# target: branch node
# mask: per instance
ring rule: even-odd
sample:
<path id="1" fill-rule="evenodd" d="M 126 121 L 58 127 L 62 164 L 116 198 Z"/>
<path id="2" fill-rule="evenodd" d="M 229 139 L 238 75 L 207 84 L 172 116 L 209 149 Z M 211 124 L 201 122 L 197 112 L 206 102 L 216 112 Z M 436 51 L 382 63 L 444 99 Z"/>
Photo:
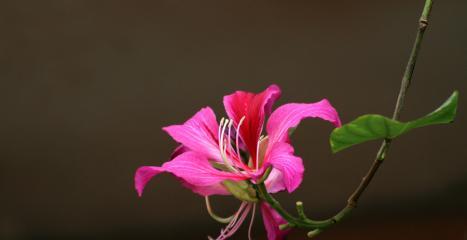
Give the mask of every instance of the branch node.
<path id="1" fill-rule="evenodd" d="M 419 27 L 421 30 L 425 30 L 427 28 L 428 24 L 428 20 L 426 19 L 420 19 L 419 23 Z"/>
<path id="2" fill-rule="evenodd" d="M 356 201 L 352 199 L 353 200 L 348 200 L 348 205 L 347 203 L 348 207 L 352 208 L 356 208 L 357 206 L 357 201 Z"/>

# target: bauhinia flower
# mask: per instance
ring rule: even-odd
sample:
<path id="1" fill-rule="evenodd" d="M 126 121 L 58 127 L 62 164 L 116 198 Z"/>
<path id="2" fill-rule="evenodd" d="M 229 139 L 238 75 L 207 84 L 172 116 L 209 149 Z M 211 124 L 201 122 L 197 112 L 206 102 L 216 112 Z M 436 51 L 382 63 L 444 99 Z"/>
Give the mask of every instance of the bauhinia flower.
<path id="1" fill-rule="evenodd" d="M 242 201 L 239 210 L 225 222 L 229 224 L 223 229 L 217 239 L 225 239 L 233 235 L 245 220 L 249 213 L 253 212 L 250 224 L 250 231 L 257 203 L 259 205 L 269 240 L 282 239 L 288 231 L 279 229 L 279 225 L 287 222 L 272 208 L 266 202 L 260 201 L 253 186 L 263 181 L 269 193 L 274 193 L 285 190 L 292 192 L 299 187 L 303 178 L 304 168 L 302 159 L 294 154 L 294 149 L 289 138 L 289 134 L 304 118 L 318 118 L 331 122 L 334 126 L 339 127 L 341 123 L 336 111 L 326 99 L 313 103 L 291 103 L 283 105 L 270 114 L 274 102 L 280 97 L 281 91 L 277 85 L 272 85 L 259 94 L 241 91 L 225 96 L 223 101 L 228 118 L 223 118 L 218 122 L 212 109 L 208 107 L 203 108 L 187 121 L 180 125 L 173 125 L 163 128 L 174 140 L 181 144 L 172 154 L 171 160 L 160 166 L 143 166 L 137 169 L 135 176 L 135 187 L 140 197 L 146 184 L 156 175 L 164 172 L 171 173 L 181 180 L 182 184 L 199 195 L 207 197 L 213 195 L 233 195 Z M 265 123 L 267 135 L 262 134 Z M 265 122 L 267 115 L 270 119 Z"/>

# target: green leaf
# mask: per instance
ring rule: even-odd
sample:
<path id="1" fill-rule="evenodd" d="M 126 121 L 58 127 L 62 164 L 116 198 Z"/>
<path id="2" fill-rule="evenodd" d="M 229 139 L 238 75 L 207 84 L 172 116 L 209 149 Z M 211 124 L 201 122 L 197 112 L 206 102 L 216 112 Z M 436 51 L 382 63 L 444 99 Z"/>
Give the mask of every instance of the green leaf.
<path id="1" fill-rule="evenodd" d="M 411 121 L 403 123 L 380 115 L 370 114 L 361 116 L 351 122 L 333 130 L 330 137 L 331 150 L 335 153 L 351 146 L 372 140 L 381 139 L 393 139 L 413 129 L 430 125 L 450 123 L 454 120 L 456 114 L 458 98 L 458 92 L 454 91 L 452 95 L 437 109 L 431 113 L 421 118 Z"/>

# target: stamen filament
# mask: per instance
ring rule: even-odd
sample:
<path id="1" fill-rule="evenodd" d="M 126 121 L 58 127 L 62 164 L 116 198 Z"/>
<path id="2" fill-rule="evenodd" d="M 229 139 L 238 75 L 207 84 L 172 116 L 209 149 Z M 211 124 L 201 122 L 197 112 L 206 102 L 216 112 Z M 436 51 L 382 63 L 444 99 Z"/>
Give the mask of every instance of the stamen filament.
<path id="1" fill-rule="evenodd" d="M 226 224 L 231 222 L 233 219 L 235 215 L 235 214 L 231 216 L 224 218 L 219 216 L 213 212 L 209 199 L 209 196 L 205 196 L 206 207 L 209 214 L 213 219 L 221 223 L 222 223 Z"/>
<path id="2" fill-rule="evenodd" d="M 244 221 L 251 209 L 253 204 L 249 203 L 243 202 L 238 210 L 236 215 L 226 228 L 222 229 L 220 236 L 215 240 L 222 240 L 226 239 L 231 236 L 239 229 L 241 225 Z"/>
<path id="3" fill-rule="evenodd" d="M 237 156 L 240 158 L 241 157 L 239 147 L 239 140 L 240 132 L 240 128 L 245 119 L 245 116 L 243 116 L 240 120 L 237 126 L 236 133 L 236 146 Z"/>
<path id="4" fill-rule="evenodd" d="M 260 138 L 257 143 L 256 150 L 256 156 L 255 160 L 256 170 L 260 169 L 259 168 L 259 148 L 261 141 L 261 135 Z M 264 122 L 263 124 L 260 129 L 263 129 Z"/>
<path id="5" fill-rule="evenodd" d="M 256 202 L 253 206 L 252 214 L 248 230 L 248 239 L 251 240 L 252 240 L 252 229 L 254 222 L 255 215 L 256 209 Z"/>
<path id="6" fill-rule="evenodd" d="M 235 138 L 236 152 L 237 154 L 235 159 L 234 159 L 237 163 L 237 164 L 241 165 L 243 169 L 248 170 L 251 168 L 245 164 L 242 160 L 240 153 L 239 138 L 240 140 L 240 128 L 243 123 L 245 119 L 245 116 L 243 116 L 240 120 L 236 128 L 236 140 Z"/>
<path id="7" fill-rule="evenodd" d="M 261 140 L 258 140 L 258 143 L 256 143 L 256 162 L 255 160 L 256 170 L 260 169 L 259 168 L 259 145 L 261 142 Z"/>
<path id="8" fill-rule="evenodd" d="M 228 149 L 229 156 L 233 156 L 232 152 L 231 137 L 231 129 L 233 124 L 233 120 L 231 120 L 228 126 L 227 144 L 226 154 Z M 233 165 L 232 159 L 230 158 L 229 158 L 231 166 L 232 165 Z"/>
<path id="9" fill-rule="evenodd" d="M 223 125 L 224 119 L 224 117 L 222 117 L 219 124 L 218 133 L 218 140 L 220 143 L 221 135 L 221 130 Z"/>
<path id="10" fill-rule="evenodd" d="M 226 150 L 227 148 L 227 143 L 224 141 L 225 137 L 225 133 L 227 126 L 229 126 L 232 120 L 229 119 L 229 120 L 224 121 L 224 117 L 221 121 L 221 124 L 222 128 L 220 132 L 219 144 L 219 148 L 222 160 L 227 167 L 234 172 L 238 172 L 238 170 L 233 167 L 229 162 L 227 158 Z"/>
<path id="11" fill-rule="evenodd" d="M 245 208 L 246 204 L 244 201 L 240 206 L 236 213 L 235 213 L 234 217 L 227 226 L 223 229 L 221 229 L 221 233 L 218 238 L 215 239 L 217 240 L 221 240 L 226 238 L 229 236 L 226 236 L 227 232 L 231 229 L 236 222 L 240 214 L 243 210 Z"/>

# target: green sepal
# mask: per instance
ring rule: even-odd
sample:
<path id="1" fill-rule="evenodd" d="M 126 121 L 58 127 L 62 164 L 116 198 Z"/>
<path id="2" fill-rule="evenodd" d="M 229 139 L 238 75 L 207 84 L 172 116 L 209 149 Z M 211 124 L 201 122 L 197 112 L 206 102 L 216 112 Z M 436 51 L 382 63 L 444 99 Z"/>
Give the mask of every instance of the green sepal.
<path id="1" fill-rule="evenodd" d="M 258 200 L 257 195 L 256 197 L 256 192 L 248 181 L 236 181 L 226 180 L 222 182 L 222 183 L 227 190 L 238 199 L 242 201 L 251 202 L 257 202 Z"/>
<path id="2" fill-rule="evenodd" d="M 228 172 L 230 169 L 224 164 L 212 161 L 209 163 L 216 169 Z"/>
<path id="3" fill-rule="evenodd" d="M 381 139 L 393 139 L 415 128 L 438 124 L 443 124 L 452 122 L 456 115 L 458 96 L 458 92 L 454 91 L 452 95 L 437 109 L 424 117 L 411 121 L 403 123 L 380 115 L 370 114 L 361 116 L 351 122 L 333 130 L 330 137 L 330 143 L 332 151 L 335 153 L 351 146 L 372 140 Z"/>

